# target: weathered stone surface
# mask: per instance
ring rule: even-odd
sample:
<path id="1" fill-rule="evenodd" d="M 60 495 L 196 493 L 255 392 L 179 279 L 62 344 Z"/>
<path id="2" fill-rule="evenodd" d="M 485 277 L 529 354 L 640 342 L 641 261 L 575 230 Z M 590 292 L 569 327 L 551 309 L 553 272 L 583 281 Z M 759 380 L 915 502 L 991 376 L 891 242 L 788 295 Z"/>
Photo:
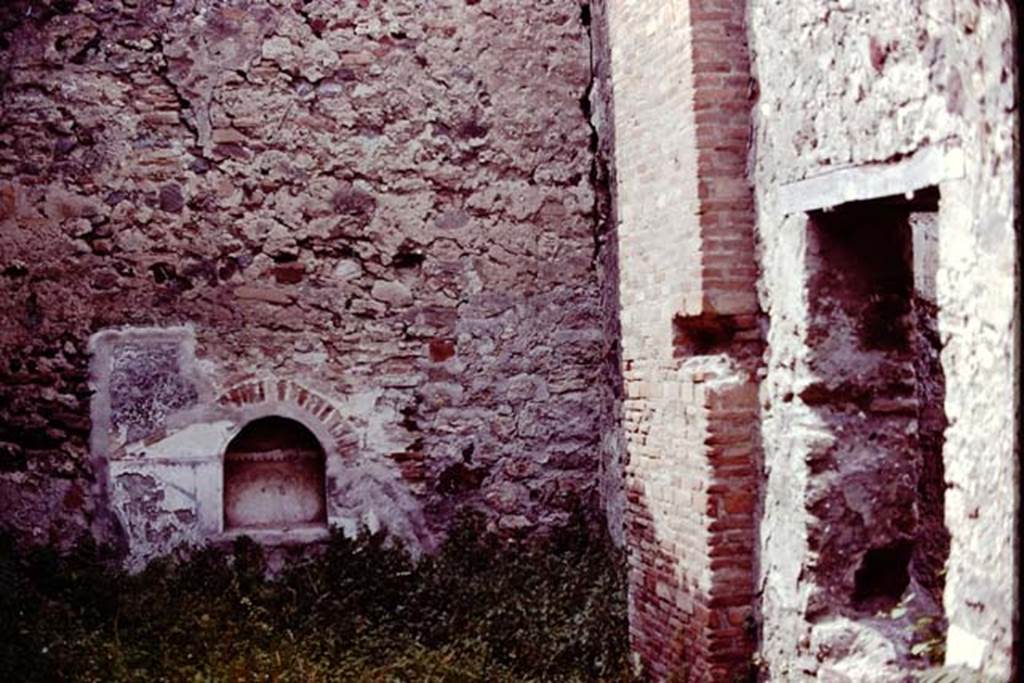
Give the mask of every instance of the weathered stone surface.
<path id="1" fill-rule="evenodd" d="M 413 301 L 413 297 L 408 287 L 399 282 L 385 282 L 379 281 L 374 283 L 370 293 L 373 298 L 395 307 L 405 306 L 409 304 Z"/>
<path id="2" fill-rule="evenodd" d="M 177 344 L 165 342 L 146 345 L 127 343 L 114 347 L 109 382 L 111 427 L 115 430 L 124 430 L 127 441 L 137 441 L 162 428 L 168 415 L 194 405 L 198 397 L 196 389 L 186 378 L 179 361 L 180 348 Z"/>
<path id="3" fill-rule="evenodd" d="M 762 621 L 759 663 L 773 680 L 905 680 L 908 670 L 928 665 L 921 649 L 941 645 L 945 618 L 950 619 L 947 660 L 1007 677 L 1014 618 L 1013 548 L 1014 274 L 1014 26 L 1007 3 L 920 1 L 885 3 L 758 1 L 750 3 L 687 2 L 597 3 L 595 115 L 599 161 L 610 149 L 614 227 L 602 256 L 602 294 L 613 339 L 621 323 L 621 391 L 610 412 L 624 429 L 603 439 L 602 491 L 611 527 L 622 532 L 631 557 L 630 618 L 634 648 L 655 678 L 726 679 L 740 674 L 746 630 L 728 628 L 747 618 L 726 605 L 741 604 Z M 867 199 L 884 215 L 862 214 L 842 229 L 860 243 L 858 258 L 843 260 L 822 247 L 814 222 Z M 902 274 L 859 268 L 898 255 Z M 756 341 L 767 334 L 766 367 L 758 368 Z M 884 217 L 896 204 L 904 214 L 894 225 Z M 731 572 L 716 591 L 715 569 Z M 759 585 L 747 581 L 756 564 Z"/>
<path id="4" fill-rule="evenodd" d="M 294 302 L 294 298 L 288 293 L 275 288 L 252 286 L 240 286 L 235 289 L 235 296 L 241 299 L 245 299 L 280 305 L 286 305 Z"/>
<path id="5" fill-rule="evenodd" d="M 829 526 L 847 536 L 833 548 L 851 571 L 859 565 L 863 545 L 883 541 L 906 516 L 907 506 L 886 507 L 897 495 L 907 467 L 886 465 L 877 479 L 861 472 L 857 496 L 844 496 L 844 454 L 855 448 L 884 451 L 887 430 L 917 411 L 919 436 L 904 434 L 903 439 L 937 439 L 946 481 L 944 523 L 951 537 L 940 607 L 950 624 L 946 658 L 950 664 L 968 662 L 1000 680 L 1008 677 L 1013 622 L 1013 561 L 1014 417 L 1014 206 L 1014 38 L 1009 3 L 935 1 L 838 3 L 754 1 L 749 24 L 759 96 L 755 109 L 755 180 L 762 265 L 761 300 L 771 319 L 763 428 L 767 477 L 761 547 L 763 653 L 772 677 L 789 680 L 816 674 L 901 681 L 907 667 L 923 664 L 909 656 L 904 626 L 896 620 L 840 617 L 842 598 L 836 593 L 822 603 L 813 596 L 837 589 L 834 581 L 814 576 L 815 544 Z M 814 310 L 822 295 L 806 288 L 798 276 L 818 269 L 806 211 L 850 200 L 908 193 L 928 184 L 939 192 L 938 212 L 933 214 L 930 258 L 918 250 L 928 242 L 914 235 L 913 274 L 920 298 L 938 304 L 935 340 L 917 348 L 909 377 L 945 378 L 944 397 L 937 400 L 949 427 L 935 426 L 935 412 L 913 408 L 904 398 L 875 396 L 864 403 L 865 419 L 848 419 L 840 432 L 825 405 L 837 397 L 805 389 L 821 382 L 822 337 L 814 337 Z M 853 348 L 835 361 L 853 374 L 866 358 Z M 846 633 L 843 647 L 815 650 L 839 632 Z M 856 533 L 862 510 L 875 514 L 868 530 Z M 915 506 L 925 516 L 932 494 L 922 490 Z M 927 379 L 921 398 L 935 401 Z M 829 265 L 830 279 L 845 269 Z M 909 589 L 919 598 L 929 590 Z"/>
<path id="6" fill-rule="evenodd" d="M 926 663 L 919 648 L 945 642 L 947 662 L 1008 678 L 1014 634 L 1014 526 L 1017 293 L 1015 289 L 1014 25 L 1007 2 L 754 0 L 750 3 L 395 0 L 385 3 L 214 1 L 167 2 L 14 0 L 0 6 L 0 287 L 0 523 L 31 541 L 65 547 L 86 533 L 127 543 L 129 565 L 227 533 L 224 455 L 234 436 L 255 420 L 277 414 L 301 423 L 323 448 L 323 472 L 275 466 L 250 471 L 251 492 L 282 484 L 248 519 L 289 498 L 288 478 L 304 481 L 296 510 L 272 517 L 267 542 L 314 540 L 326 525 L 387 530 L 417 552 L 431 549 L 461 506 L 483 509 L 494 529 L 519 537 L 565 523 L 573 510 L 603 508 L 611 535 L 629 548 L 632 646 L 653 679 L 732 680 L 759 672 L 775 680 L 899 680 Z M 300 519 L 317 527 L 296 536 L 281 528 Z"/>
<path id="7" fill-rule="evenodd" d="M 0 285 L 7 296 L 0 318 L 0 481 L 4 524 L 34 536 L 69 541 L 94 523 L 100 491 L 64 509 L 53 503 L 72 482 L 97 483 L 89 459 L 87 339 L 109 328 L 193 325 L 203 378 L 213 387 L 229 387 L 248 377 L 279 377 L 314 386 L 346 412 L 362 469 L 336 473 L 336 490 L 350 494 L 350 511 L 333 510 L 338 523 L 357 524 L 376 505 L 375 524 L 405 526 L 403 538 L 436 537 L 459 506 L 475 506 L 499 519 L 484 493 L 512 478 L 498 462 L 560 462 L 560 467 L 534 469 L 536 487 L 561 482 L 592 510 L 599 430 L 601 358 L 590 353 L 602 326 L 594 268 L 590 128 L 580 104 L 591 78 L 588 31 L 576 2 L 398 2 L 382 4 L 321 2 L 61 3 L 17 1 L 0 7 L 0 66 L 4 111 L 0 134 Z M 170 358 L 148 350 L 114 374 L 114 424 L 131 442 L 171 418 L 171 433 L 209 405 L 174 380 Z M 522 495 L 500 514 L 505 528 L 543 529 L 575 502 Z M 170 470 L 122 473 L 141 496 L 170 482 L 189 487 L 194 475 Z M 539 410 L 545 385 L 562 384 L 578 398 L 564 407 Z M 201 538 L 200 522 L 174 522 L 178 503 L 152 502 L 162 519 Z M 163 549 L 174 529 L 142 526 L 137 531 Z M 464 484 L 442 485 L 443 474 L 461 463 L 472 472 Z M 519 375 L 538 379 L 510 392 L 496 389 L 504 379 Z M 514 416 L 530 412 L 529 429 L 518 429 Z M 389 518 L 385 504 L 404 511 Z"/>

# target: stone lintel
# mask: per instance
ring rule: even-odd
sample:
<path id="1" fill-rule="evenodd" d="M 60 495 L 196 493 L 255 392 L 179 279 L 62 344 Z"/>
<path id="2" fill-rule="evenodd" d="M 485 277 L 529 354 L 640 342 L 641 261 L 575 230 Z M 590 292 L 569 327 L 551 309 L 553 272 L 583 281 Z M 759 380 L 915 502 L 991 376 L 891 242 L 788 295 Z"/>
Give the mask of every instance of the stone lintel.
<path id="1" fill-rule="evenodd" d="M 940 146 L 929 146 L 920 149 L 907 156 L 894 161 L 830 169 L 812 177 L 778 186 L 778 200 L 780 211 L 787 214 L 825 209 L 847 203 L 910 193 L 950 180 L 962 178 L 964 174 L 964 158 L 960 148 L 947 148 Z"/>

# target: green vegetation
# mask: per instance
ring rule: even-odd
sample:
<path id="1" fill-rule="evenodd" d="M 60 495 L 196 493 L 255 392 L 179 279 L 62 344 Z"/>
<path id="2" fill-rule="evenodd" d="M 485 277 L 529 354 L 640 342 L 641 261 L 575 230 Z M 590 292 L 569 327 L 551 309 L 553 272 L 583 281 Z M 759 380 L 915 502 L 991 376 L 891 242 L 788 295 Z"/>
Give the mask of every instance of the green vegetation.
<path id="1" fill-rule="evenodd" d="M 335 534 L 321 553 L 294 558 L 273 578 L 267 578 L 264 551 L 248 540 L 236 544 L 233 554 L 204 549 L 183 562 L 156 562 L 140 575 L 126 576 L 102 550 L 85 546 L 66 558 L 47 550 L 20 552 L 8 538 L 0 537 L 0 680 L 11 681 L 603 681 L 629 680 L 623 557 L 580 525 L 542 544 L 507 546 L 480 531 L 479 523 L 463 523 L 437 555 L 414 564 L 401 549 L 389 548 L 381 536 L 367 535 L 353 542 Z"/>

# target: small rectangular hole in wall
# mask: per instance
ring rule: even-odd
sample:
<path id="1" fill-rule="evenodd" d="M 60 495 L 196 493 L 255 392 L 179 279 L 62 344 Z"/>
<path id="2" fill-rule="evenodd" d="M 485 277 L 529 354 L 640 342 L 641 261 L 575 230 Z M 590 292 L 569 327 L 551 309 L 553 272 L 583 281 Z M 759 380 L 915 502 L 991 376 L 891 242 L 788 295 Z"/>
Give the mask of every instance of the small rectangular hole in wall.
<path id="1" fill-rule="evenodd" d="M 872 548 L 864 556 L 855 573 L 853 599 L 855 607 L 872 613 L 882 610 L 889 610 L 898 605 L 910 581 L 909 568 L 913 547 L 909 542 L 901 541 L 887 546 Z"/>
<path id="2" fill-rule="evenodd" d="M 939 354 L 935 276 L 938 260 L 937 226 L 938 190 L 930 187 L 909 197 L 903 195 L 853 203 L 809 213 L 808 254 L 808 343 L 814 381 L 804 388 L 799 397 L 816 411 L 836 437 L 831 445 L 809 456 L 815 499 L 807 503 L 815 519 L 809 533 L 817 556 L 817 582 L 835 610 L 859 613 L 898 603 L 904 594 L 926 595 L 933 609 L 942 609 L 942 570 L 950 544 L 943 517 L 943 448 L 945 384 Z"/>

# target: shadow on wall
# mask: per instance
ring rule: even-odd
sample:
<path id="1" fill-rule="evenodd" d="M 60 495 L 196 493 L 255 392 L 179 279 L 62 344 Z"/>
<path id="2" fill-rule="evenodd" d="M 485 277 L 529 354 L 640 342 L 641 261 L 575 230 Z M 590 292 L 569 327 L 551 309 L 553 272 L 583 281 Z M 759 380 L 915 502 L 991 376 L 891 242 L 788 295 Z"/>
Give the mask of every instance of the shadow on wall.
<path id="1" fill-rule="evenodd" d="M 714 414 L 723 404 L 712 401 L 704 441 L 705 452 L 692 455 L 709 458 L 707 479 L 698 483 L 679 474 L 671 472 L 673 496 L 684 501 L 686 491 L 706 491 L 704 507 L 675 508 L 670 519 L 652 511 L 665 505 L 650 501 L 642 485 L 632 484 L 628 490 L 627 542 L 630 553 L 630 632 L 634 650 L 643 662 L 646 676 L 656 681 L 696 682 L 709 680 L 735 682 L 755 680 L 757 672 L 752 660 L 757 640 L 755 565 L 756 532 L 759 520 L 758 486 L 752 481 L 758 470 L 759 430 L 756 412 L 725 399 L 737 408 L 727 416 Z"/>
<path id="2" fill-rule="evenodd" d="M 650 453 L 631 467 L 628 493 L 627 542 L 630 549 L 630 605 L 632 645 L 654 680 L 691 681 L 747 681 L 756 676 L 753 660 L 757 639 L 755 552 L 760 513 L 761 443 L 757 372 L 763 351 L 759 314 L 721 316 L 705 315 L 674 320 L 677 374 L 658 389 L 663 398 L 647 402 L 650 412 L 665 411 L 664 419 L 649 424 L 650 429 L 669 429 L 670 438 L 660 446 L 665 452 Z M 649 425 L 640 425 L 640 432 L 646 434 Z"/>
<path id="3" fill-rule="evenodd" d="M 682 681 L 689 681 L 689 664 L 697 653 L 693 651 L 693 632 L 688 628 L 693 620 L 692 609 L 693 599 L 683 587 L 679 579 L 679 563 L 676 555 L 663 547 L 658 539 L 655 521 L 641 486 L 631 485 L 627 492 L 628 516 L 626 526 L 626 537 L 629 550 L 629 572 L 630 634 L 633 651 L 643 662 L 645 674 L 655 680 L 666 680 L 670 673 Z M 686 614 L 685 605 L 691 605 L 691 614 Z"/>

